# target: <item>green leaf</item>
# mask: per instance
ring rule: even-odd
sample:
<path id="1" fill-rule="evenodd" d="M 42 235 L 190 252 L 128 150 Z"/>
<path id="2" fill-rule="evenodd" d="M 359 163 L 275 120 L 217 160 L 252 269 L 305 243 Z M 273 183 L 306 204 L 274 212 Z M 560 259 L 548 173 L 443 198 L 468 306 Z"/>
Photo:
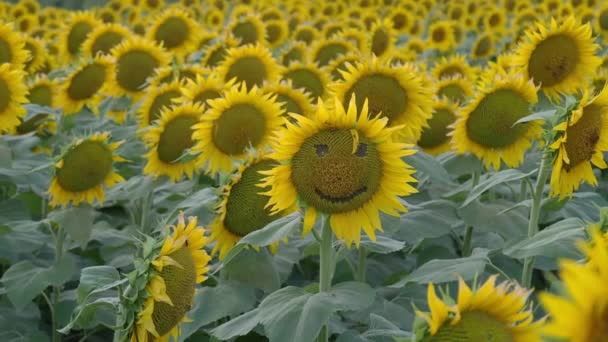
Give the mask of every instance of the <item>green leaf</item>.
<path id="1" fill-rule="evenodd" d="M 583 220 L 576 218 L 567 218 L 552 225 L 544 229 L 531 238 L 527 238 L 521 241 L 504 248 L 503 253 L 514 258 L 521 259 L 528 257 L 540 255 L 555 258 L 563 258 L 578 259 L 582 256 L 577 250 L 576 245 L 576 241 L 586 238 L 585 229 L 586 225 Z"/>
<path id="2" fill-rule="evenodd" d="M 116 269 L 116 268 L 109 266 L 93 266 L 82 269 L 79 284 L 77 291 L 79 303 L 83 303 L 89 295 L 94 291 L 98 291 L 106 289 L 110 286 L 110 288 L 118 285 L 121 281 L 120 275 Z"/>
<path id="3" fill-rule="evenodd" d="M 230 264 L 225 264 L 221 272 L 225 280 L 230 280 L 262 289 L 268 292 L 272 292 L 280 287 L 280 279 L 277 271 L 275 268 L 272 257 L 267 249 L 262 249 L 258 252 L 250 248 L 242 251 L 231 260 Z"/>
<path id="4" fill-rule="evenodd" d="M 93 223 L 95 216 L 95 210 L 90 206 L 86 205 L 86 206 L 75 207 L 49 212 L 48 219 L 55 222 L 65 230 L 73 240 L 80 244 L 80 245 L 84 250 L 90 238 L 93 227 Z"/>
<path id="5" fill-rule="evenodd" d="M 403 214 L 400 219 L 399 230 L 395 232 L 394 237 L 412 244 L 418 243 L 421 239 L 434 238 L 439 237 L 449 233 L 456 227 L 463 224 L 456 214 L 456 206 L 453 202 L 444 200 L 437 200 L 423 203 L 417 208 L 412 209 L 408 212 Z"/>
<path id="6" fill-rule="evenodd" d="M 529 211 L 523 207 L 506 210 L 513 207 L 513 203 L 502 200 L 496 200 L 490 203 L 482 203 L 478 201 L 474 201 L 465 206 L 458 209 L 459 215 L 466 224 L 475 228 L 474 232 L 494 232 L 506 238 L 522 237 L 527 235 L 527 228 Z"/>
<path id="7" fill-rule="evenodd" d="M 252 330 L 258 325 L 260 320 L 259 315 L 259 309 L 255 309 L 245 313 L 221 325 L 211 331 L 212 335 L 222 340 L 228 340 L 235 337 L 239 336 L 243 336 L 247 334 Z"/>
<path id="8" fill-rule="evenodd" d="M 350 310 L 355 311 L 362 310 L 372 305 L 375 297 L 375 291 L 366 283 L 357 282 L 351 281 L 353 282 L 345 282 L 333 286 L 329 292 L 332 298 L 332 302 L 335 311 L 341 311 Z"/>
<path id="9" fill-rule="evenodd" d="M 387 254 L 401 250 L 405 247 L 405 242 L 392 239 L 383 235 L 379 235 L 376 237 L 376 241 L 371 241 L 367 235 L 361 236 L 361 241 L 360 243 L 362 247 L 371 252 L 382 254 Z"/>
<path id="10" fill-rule="evenodd" d="M 408 157 L 404 158 L 406 162 L 414 167 L 418 176 L 415 178 L 420 178 L 419 174 L 425 175 L 432 181 L 445 185 L 449 185 L 454 183 L 451 179 L 448 173 L 445 169 L 436 159 L 429 155 L 419 150 L 418 152 Z"/>
<path id="11" fill-rule="evenodd" d="M 269 223 L 263 228 L 248 234 L 239 241 L 238 244 L 248 244 L 254 246 L 267 246 L 277 241 L 279 241 L 289 236 L 292 232 L 301 227 L 302 223 L 302 214 L 298 211 Z"/>
<path id="12" fill-rule="evenodd" d="M 462 205 L 463 208 L 483 194 L 486 191 L 500 184 L 508 182 L 520 180 L 524 178 L 528 177 L 536 173 L 536 170 L 532 170 L 531 172 L 527 173 L 522 173 L 521 171 L 514 169 L 509 169 L 500 171 L 490 175 L 490 176 L 483 180 L 475 187 L 472 190 Z"/>
<path id="13" fill-rule="evenodd" d="M 424 284 L 431 282 L 436 283 L 442 283 L 457 280 L 459 276 L 466 280 L 470 280 L 476 275 L 482 273 L 488 260 L 486 253 L 480 253 L 468 257 L 445 260 L 432 260 L 424 264 L 398 282 L 389 287 L 397 288 L 401 287 L 408 283 L 412 282 Z"/>
<path id="14" fill-rule="evenodd" d="M 77 307 L 74 312 L 77 312 L 76 316 L 64 327 L 57 330 L 63 334 L 67 334 L 70 330 L 76 326 L 85 329 L 94 327 L 100 324 L 102 324 L 110 328 L 115 328 L 116 317 L 120 304 L 120 299 L 112 297 L 102 297 L 83 305 Z"/>
<path id="15" fill-rule="evenodd" d="M 31 262 L 26 260 L 17 263 L 11 266 L 4 274 L 1 280 L 6 288 L 8 297 L 13 304 L 18 309 L 22 309 L 27 305 L 47 287 L 50 285 L 48 269 L 36 266 Z"/>
<path id="16" fill-rule="evenodd" d="M 518 120 L 514 123 L 513 123 L 512 127 L 514 127 L 519 124 L 525 123 L 538 120 L 545 121 L 549 121 L 549 119 L 553 118 L 555 115 L 557 111 L 555 110 L 547 110 L 545 111 L 537 112 L 526 116 Z"/>
<path id="17" fill-rule="evenodd" d="M 51 268 L 47 269 L 47 278 L 50 285 L 56 286 L 60 286 L 71 280 L 72 276 L 76 270 L 76 262 L 74 257 L 70 254 L 64 254 L 62 258 L 53 264 Z"/>
<path id="18" fill-rule="evenodd" d="M 10 148 L 6 146 L 2 145 L 0 145 L 0 168 L 11 168 L 12 162 L 12 153 Z"/>

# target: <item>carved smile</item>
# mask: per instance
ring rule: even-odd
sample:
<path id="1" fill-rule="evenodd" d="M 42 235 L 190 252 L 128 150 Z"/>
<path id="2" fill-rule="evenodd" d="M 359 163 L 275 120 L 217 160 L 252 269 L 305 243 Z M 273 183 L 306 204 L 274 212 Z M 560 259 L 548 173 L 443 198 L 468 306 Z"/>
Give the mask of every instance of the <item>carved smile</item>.
<path id="1" fill-rule="evenodd" d="M 359 195 L 363 194 L 363 193 L 367 192 L 367 186 L 365 186 L 348 195 L 340 197 L 336 197 L 325 194 L 317 188 L 315 188 L 315 192 L 321 199 L 334 203 L 344 203 L 348 202 L 352 200 Z"/>

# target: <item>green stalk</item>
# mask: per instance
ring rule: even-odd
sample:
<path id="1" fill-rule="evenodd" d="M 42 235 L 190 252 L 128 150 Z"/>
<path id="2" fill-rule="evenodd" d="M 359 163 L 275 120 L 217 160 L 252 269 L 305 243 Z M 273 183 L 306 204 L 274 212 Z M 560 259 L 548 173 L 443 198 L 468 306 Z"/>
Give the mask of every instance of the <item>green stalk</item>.
<path id="1" fill-rule="evenodd" d="M 464 238 L 462 248 L 462 256 L 467 257 L 471 255 L 472 251 L 472 246 L 473 226 L 466 226 Z M 479 170 L 475 170 L 472 174 L 472 184 L 471 189 L 475 188 L 479 184 L 480 174 Z"/>
<path id="2" fill-rule="evenodd" d="M 143 201 L 140 222 L 140 231 L 143 233 L 147 233 L 147 228 L 149 212 L 152 204 L 153 191 L 155 190 L 151 189 L 150 189 Z"/>
<path id="3" fill-rule="evenodd" d="M 359 254 L 357 271 L 356 280 L 360 282 L 365 282 L 366 280 L 367 255 L 367 250 L 362 245 L 359 249 Z"/>
<path id="4" fill-rule="evenodd" d="M 334 259 L 333 254 L 334 253 L 333 246 L 333 237 L 328 218 L 324 218 L 320 246 L 320 265 L 319 288 L 319 292 L 327 292 L 331 290 L 332 271 Z M 323 326 L 318 337 L 318 342 L 328 342 L 329 335 L 328 334 L 328 326 Z"/>
<path id="5" fill-rule="evenodd" d="M 61 342 L 61 336 L 58 330 L 58 324 L 55 313 L 55 309 L 59 301 L 61 290 L 59 286 L 54 286 L 51 298 L 52 310 L 52 331 L 53 329 L 52 338 L 52 342 Z M 65 239 L 65 235 L 62 227 L 60 225 L 57 230 L 56 238 L 55 243 L 55 263 L 59 263 L 63 256 L 63 247 Z"/>
<path id="6" fill-rule="evenodd" d="M 540 215 L 541 205 L 544 193 L 544 187 L 551 169 L 551 151 L 545 148 L 539 169 L 534 192 L 532 194 L 532 202 L 529 222 L 528 227 L 528 238 L 534 237 L 538 231 L 538 223 Z M 528 288 L 531 286 L 533 269 L 534 257 L 526 257 L 524 263 L 521 282 L 523 287 Z"/>

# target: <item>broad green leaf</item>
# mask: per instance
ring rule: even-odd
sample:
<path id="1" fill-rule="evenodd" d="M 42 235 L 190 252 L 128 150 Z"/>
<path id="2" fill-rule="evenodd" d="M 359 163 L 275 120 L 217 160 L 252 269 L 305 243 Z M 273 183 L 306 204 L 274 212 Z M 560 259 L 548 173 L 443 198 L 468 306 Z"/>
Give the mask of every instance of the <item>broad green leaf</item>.
<path id="1" fill-rule="evenodd" d="M 72 279 L 71 278 L 76 270 L 76 264 L 75 257 L 71 254 L 64 254 L 63 257 L 52 265 L 51 268 L 47 269 L 47 278 L 50 285 L 56 286 L 60 286 Z"/>
<path id="2" fill-rule="evenodd" d="M 577 217 L 589 222 L 594 222 L 599 220 L 599 212 L 598 208 L 608 206 L 608 202 L 600 193 L 590 192 L 576 192 L 573 196 L 564 206 L 559 212 L 565 217 Z"/>
<path id="3" fill-rule="evenodd" d="M 388 237 L 381 235 L 377 235 L 376 241 L 371 241 L 367 235 L 362 235 L 360 243 L 362 247 L 371 252 L 382 254 L 386 254 L 398 251 L 405 247 L 405 242 L 392 239 Z"/>
<path id="4" fill-rule="evenodd" d="M 412 155 L 405 158 L 404 159 L 406 162 L 415 168 L 417 176 L 416 178 L 420 178 L 419 174 L 429 177 L 430 180 L 441 184 L 449 185 L 453 183 L 448 173 L 440 163 L 436 159 L 429 155 L 421 151 L 419 151 Z"/>
<path id="5" fill-rule="evenodd" d="M 95 290 L 103 289 L 109 285 L 118 284 L 121 280 L 120 275 L 116 269 L 116 268 L 109 266 L 95 266 L 82 269 L 79 284 L 77 292 L 79 304 L 83 302 L 89 294 Z"/>
<path id="6" fill-rule="evenodd" d="M 556 116 L 555 115 L 557 111 L 555 110 L 547 110 L 545 111 L 544 111 L 533 113 L 522 118 L 513 123 L 512 127 L 516 126 L 516 125 L 529 122 L 538 120 L 545 121 L 550 121 L 548 120 Z"/>
<path id="7" fill-rule="evenodd" d="M 17 309 L 22 309 L 45 289 L 50 285 L 48 269 L 36 266 L 31 262 L 26 260 L 12 265 L 4 274 L 1 280 L 7 291 L 7 295 L 10 300 Z"/>
<path id="8" fill-rule="evenodd" d="M 352 311 L 362 310 L 372 305 L 375 296 L 375 292 L 368 284 L 360 282 L 345 282 L 333 286 L 329 292 L 331 299 L 335 311 L 354 310 Z"/>
<path id="9" fill-rule="evenodd" d="M 0 145 L 0 168 L 10 168 L 12 164 L 12 153 L 10 148 L 6 146 L 2 145 Z"/>
<path id="10" fill-rule="evenodd" d="M 566 258 L 577 259 L 581 257 L 581 253 L 577 252 L 576 241 L 586 238 L 585 229 L 586 225 L 584 221 L 578 218 L 567 218 L 544 229 L 531 238 L 527 238 L 519 242 L 504 248 L 503 253 L 514 258 L 521 259 L 528 257 L 540 255 L 555 258 Z"/>
<path id="11" fill-rule="evenodd" d="M 527 228 L 529 211 L 525 207 L 508 210 L 505 209 L 513 207 L 513 203 L 502 200 L 496 200 L 489 203 L 482 203 L 478 201 L 474 201 L 465 206 L 458 209 L 459 215 L 466 224 L 475 228 L 474 232 L 494 232 L 506 238 L 510 239 L 527 235 Z"/>
<path id="12" fill-rule="evenodd" d="M 95 216 L 95 210 L 90 206 L 86 205 L 84 206 L 74 207 L 50 212 L 48 218 L 51 221 L 55 222 L 66 231 L 73 240 L 80 244 L 80 246 L 84 249 L 89 241 L 93 227 L 93 223 Z"/>
<path id="13" fill-rule="evenodd" d="M 289 236 L 292 232 L 301 227 L 302 223 L 302 214 L 297 211 L 296 212 L 276 220 L 270 223 L 263 228 L 248 234 L 239 241 L 238 244 L 248 244 L 254 246 L 267 246 L 273 243 L 281 240 Z"/>
<path id="14" fill-rule="evenodd" d="M 240 336 L 246 335 L 258 325 L 260 320 L 259 315 L 259 309 L 255 309 L 245 313 L 215 328 L 211 332 L 212 335 L 222 340 L 228 340 L 235 337 Z"/>
<path id="15" fill-rule="evenodd" d="M 531 172 L 527 173 L 522 173 L 521 171 L 514 169 L 509 169 L 500 171 L 490 175 L 486 178 L 481 181 L 476 187 L 474 187 L 462 205 L 463 208 L 483 194 L 486 191 L 500 184 L 508 182 L 516 181 L 530 176 L 536 173 L 536 170 L 532 170 Z"/>
<path id="16" fill-rule="evenodd" d="M 61 334 L 67 334 L 70 330 L 76 326 L 84 329 L 88 328 L 92 328 L 100 324 L 110 328 L 115 328 L 116 316 L 120 303 L 120 298 L 102 297 L 80 306 L 75 311 L 77 313 L 73 319 L 64 327 L 58 330 Z"/>
<path id="17" fill-rule="evenodd" d="M 420 208 L 412 209 L 401 216 L 399 230 L 395 232 L 394 237 L 412 244 L 416 243 L 423 239 L 439 237 L 449 233 L 455 228 L 463 224 L 456 214 L 456 206 L 453 202 L 444 200 L 436 200 L 427 202 L 420 204 Z"/>
<path id="18" fill-rule="evenodd" d="M 280 279 L 277 271 L 275 268 L 272 257 L 267 249 L 260 249 L 259 251 L 249 248 L 242 251 L 231 260 L 230 264 L 225 264 L 221 272 L 223 277 L 227 280 L 231 280 L 243 284 L 256 287 L 264 290 L 268 292 L 272 292 L 280 287 Z"/>

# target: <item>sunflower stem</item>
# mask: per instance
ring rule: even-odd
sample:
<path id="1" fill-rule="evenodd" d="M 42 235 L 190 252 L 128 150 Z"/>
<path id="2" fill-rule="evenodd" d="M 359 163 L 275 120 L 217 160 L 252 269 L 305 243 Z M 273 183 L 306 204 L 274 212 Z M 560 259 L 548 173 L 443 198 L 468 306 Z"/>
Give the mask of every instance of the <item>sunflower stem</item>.
<path id="1" fill-rule="evenodd" d="M 462 248 L 462 256 L 467 257 L 471 255 L 472 251 L 472 242 L 473 230 L 473 226 L 466 226 Z M 480 171 L 476 169 L 472 174 L 472 183 L 471 190 L 475 188 L 478 185 L 480 177 Z"/>
<path id="2" fill-rule="evenodd" d="M 549 149 L 545 149 L 540 165 L 536 182 L 535 189 L 532 193 L 532 200 L 530 216 L 528 227 L 528 238 L 533 238 L 538 231 L 538 223 L 540 215 L 542 201 L 544 193 L 544 189 L 551 167 L 551 152 Z M 521 281 L 523 287 L 528 288 L 531 286 L 533 269 L 534 257 L 527 257 L 524 262 Z"/>
<path id="3" fill-rule="evenodd" d="M 319 288 L 319 292 L 329 292 L 331 288 L 332 271 L 334 259 L 333 240 L 332 232 L 329 223 L 329 219 L 323 217 L 323 225 L 320 246 L 320 257 Z M 323 326 L 318 337 L 318 342 L 327 342 L 329 337 L 327 326 Z"/>
<path id="4" fill-rule="evenodd" d="M 141 215 L 140 222 L 140 230 L 143 234 L 147 232 L 147 224 L 148 224 L 147 220 L 152 202 L 153 190 L 154 192 L 153 187 L 146 195 L 144 199 L 143 199 Z"/>
<path id="5" fill-rule="evenodd" d="M 53 286 L 51 298 L 52 309 L 52 342 L 61 342 L 61 336 L 58 330 L 58 324 L 55 313 L 57 305 L 59 301 L 61 290 L 59 286 Z M 65 239 L 65 235 L 62 227 L 58 226 L 56 235 L 55 244 L 55 264 L 58 264 L 63 257 L 63 247 Z"/>
<path id="6" fill-rule="evenodd" d="M 366 280 L 367 257 L 367 251 L 365 247 L 361 246 L 359 249 L 358 265 L 357 270 L 356 280 L 360 282 L 365 282 Z"/>
<path id="7" fill-rule="evenodd" d="M 525 200 L 527 196 L 527 183 L 525 179 L 523 181 L 522 179 L 520 186 L 520 190 L 518 200 L 518 202 L 521 202 Z"/>

